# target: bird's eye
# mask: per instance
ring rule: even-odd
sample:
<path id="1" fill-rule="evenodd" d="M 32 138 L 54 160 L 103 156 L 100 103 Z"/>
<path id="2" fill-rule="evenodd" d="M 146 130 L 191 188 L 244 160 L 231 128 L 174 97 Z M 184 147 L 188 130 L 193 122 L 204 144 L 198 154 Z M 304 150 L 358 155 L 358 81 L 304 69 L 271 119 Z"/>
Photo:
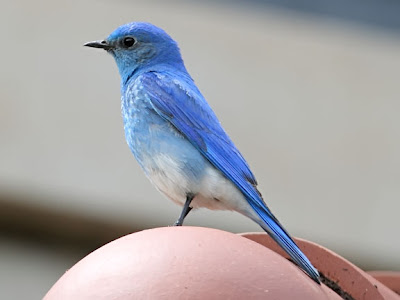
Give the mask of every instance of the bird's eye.
<path id="1" fill-rule="evenodd" d="M 135 44 L 136 42 L 136 40 L 132 37 L 125 37 L 122 41 L 122 43 L 121 43 L 124 48 L 129 48 Z"/>

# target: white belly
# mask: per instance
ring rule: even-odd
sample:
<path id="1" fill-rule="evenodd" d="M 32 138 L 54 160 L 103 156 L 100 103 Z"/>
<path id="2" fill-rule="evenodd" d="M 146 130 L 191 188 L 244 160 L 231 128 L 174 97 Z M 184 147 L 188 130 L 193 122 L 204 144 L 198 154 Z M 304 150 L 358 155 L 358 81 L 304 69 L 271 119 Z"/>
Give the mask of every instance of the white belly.
<path id="1" fill-rule="evenodd" d="M 191 207 L 196 208 L 204 207 L 213 210 L 234 210 L 242 213 L 246 213 L 252 210 L 243 195 L 234 184 L 219 171 L 207 162 L 206 166 L 199 177 L 195 179 L 191 176 L 185 175 L 183 163 L 165 154 L 160 154 L 152 158 L 153 165 L 156 166 L 146 172 L 150 180 L 156 187 L 159 190 L 174 202 L 182 206 L 185 202 L 187 193 L 193 193 L 195 197 L 192 202 Z"/>

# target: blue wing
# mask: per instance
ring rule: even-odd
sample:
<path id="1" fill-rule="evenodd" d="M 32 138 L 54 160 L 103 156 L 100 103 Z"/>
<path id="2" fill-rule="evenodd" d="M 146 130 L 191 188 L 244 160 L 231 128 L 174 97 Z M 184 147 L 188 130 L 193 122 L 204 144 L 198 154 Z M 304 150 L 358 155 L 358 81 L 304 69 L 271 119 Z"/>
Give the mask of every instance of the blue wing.
<path id="1" fill-rule="evenodd" d="M 166 73 L 160 73 L 150 72 L 142 75 L 141 80 L 142 84 L 149 96 L 153 107 L 161 116 L 171 122 L 177 130 L 187 137 L 190 142 L 218 169 L 227 177 L 234 182 L 245 195 L 258 203 L 258 205 L 265 205 L 261 199 L 260 195 L 256 188 L 257 182 L 248 165 L 226 133 L 223 129 L 214 113 L 195 86 L 189 84 L 184 80 L 179 80 Z"/>
<path id="2" fill-rule="evenodd" d="M 251 206 L 266 224 L 260 224 L 291 257 L 300 266 L 319 284 L 318 274 L 307 258 L 297 246 L 266 205 L 257 189 L 257 182 L 248 165 L 226 133 L 223 129 L 214 113 L 189 77 L 179 77 L 167 72 L 149 72 L 141 75 L 141 82 L 149 97 L 154 110 L 161 116 L 167 120 L 193 144 L 209 161 L 237 186 Z"/>

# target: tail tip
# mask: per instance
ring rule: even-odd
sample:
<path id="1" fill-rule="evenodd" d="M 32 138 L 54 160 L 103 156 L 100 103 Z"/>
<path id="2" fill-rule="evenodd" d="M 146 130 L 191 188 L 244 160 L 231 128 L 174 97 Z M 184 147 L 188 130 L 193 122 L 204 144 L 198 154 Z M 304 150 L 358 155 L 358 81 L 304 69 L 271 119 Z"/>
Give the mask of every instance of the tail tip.
<path id="1" fill-rule="evenodd" d="M 307 275 L 314 281 L 318 284 L 321 285 L 320 276 L 319 272 L 314 268 L 311 272 L 307 272 Z"/>

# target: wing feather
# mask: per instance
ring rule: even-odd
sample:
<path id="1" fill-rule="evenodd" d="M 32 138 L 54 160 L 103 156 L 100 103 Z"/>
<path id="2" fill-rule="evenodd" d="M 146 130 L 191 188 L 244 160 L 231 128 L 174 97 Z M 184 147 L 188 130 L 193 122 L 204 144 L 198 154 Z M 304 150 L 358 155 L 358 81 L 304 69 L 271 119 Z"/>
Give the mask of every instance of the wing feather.
<path id="1" fill-rule="evenodd" d="M 168 121 L 194 145 L 207 159 L 240 189 L 245 196 L 264 208 L 265 205 L 256 187 L 257 182 L 247 163 L 223 129 L 215 115 L 203 97 L 197 89 L 191 89 L 185 81 L 174 79 L 169 74 L 152 72 L 149 72 L 142 75 L 140 79 L 143 86 L 147 92 L 152 105 L 156 112 Z"/>

